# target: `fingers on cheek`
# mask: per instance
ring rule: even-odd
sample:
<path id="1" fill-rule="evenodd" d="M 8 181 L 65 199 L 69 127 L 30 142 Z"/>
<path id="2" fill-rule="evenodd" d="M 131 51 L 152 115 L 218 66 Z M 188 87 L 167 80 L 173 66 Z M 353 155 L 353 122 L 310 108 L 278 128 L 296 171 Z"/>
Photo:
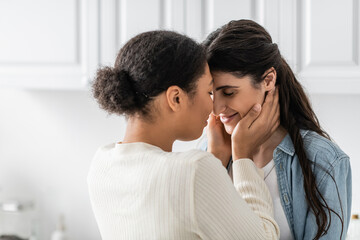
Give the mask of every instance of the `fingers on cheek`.
<path id="1" fill-rule="evenodd" d="M 213 127 L 217 125 L 217 123 L 214 117 L 215 116 L 211 116 L 209 119 L 208 124 L 210 127 Z"/>
<path id="2" fill-rule="evenodd" d="M 214 122 L 213 115 L 209 115 L 208 122 L 208 124 L 212 124 Z"/>
<path id="3" fill-rule="evenodd" d="M 220 124 L 221 123 L 220 118 L 219 116 L 216 116 L 215 119 L 216 122 Z"/>

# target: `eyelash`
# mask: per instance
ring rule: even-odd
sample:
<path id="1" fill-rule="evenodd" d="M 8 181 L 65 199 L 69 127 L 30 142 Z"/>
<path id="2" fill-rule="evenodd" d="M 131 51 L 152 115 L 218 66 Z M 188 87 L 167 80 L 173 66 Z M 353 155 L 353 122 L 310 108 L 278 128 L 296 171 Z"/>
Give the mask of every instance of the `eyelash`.
<path id="1" fill-rule="evenodd" d="M 213 92 L 211 91 L 207 93 L 209 93 L 209 95 L 213 95 Z"/>
<path id="2" fill-rule="evenodd" d="M 232 96 L 234 92 L 229 93 L 223 92 L 222 92 L 224 96 Z"/>

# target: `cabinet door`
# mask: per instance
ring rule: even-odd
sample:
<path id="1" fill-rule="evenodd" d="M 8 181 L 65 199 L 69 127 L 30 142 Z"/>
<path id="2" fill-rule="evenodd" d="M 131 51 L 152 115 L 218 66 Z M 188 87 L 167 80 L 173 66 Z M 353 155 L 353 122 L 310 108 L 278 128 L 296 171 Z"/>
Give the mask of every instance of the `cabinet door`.
<path id="1" fill-rule="evenodd" d="M 101 63 L 105 65 L 110 65 L 114 63 L 116 56 L 122 45 L 132 37 L 141 32 L 158 29 L 160 28 L 162 19 L 161 15 L 162 5 L 160 0 L 108 0 L 106 1 L 101 1 L 100 13 L 101 15 L 101 35 L 100 39 L 101 43 L 101 53 L 100 55 Z"/>
<path id="2" fill-rule="evenodd" d="M 98 4 L 97 0 L 14 0 L 0 0 L 0 85 L 30 88 L 81 89 L 88 84 L 90 76 L 98 63 Z"/>
<path id="3" fill-rule="evenodd" d="M 232 20 L 249 19 L 253 20 L 265 27 L 272 37 L 273 41 L 278 44 L 282 53 L 291 65 L 295 65 L 294 61 L 295 55 L 294 43 L 296 36 L 296 29 L 293 29 L 293 21 L 297 20 L 293 18 L 296 5 L 296 0 L 211 0 L 207 0 L 195 1 L 187 0 L 185 9 L 186 13 L 186 33 L 190 36 L 202 42 L 206 38 L 208 34 Z"/>
<path id="4" fill-rule="evenodd" d="M 307 0 L 305 1 L 298 1 L 297 15 L 297 21 L 298 33 L 297 37 L 298 41 L 296 46 L 297 50 L 297 71 L 300 78 L 308 89 L 312 92 L 321 93 L 360 93 L 360 55 L 359 42 L 360 21 L 359 17 L 360 11 L 359 0 L 323 0 L 311 1 Z"/>
<path id="5" fill-rule="evenodd" d="M 186 18 L 184 10 L 186 7 L 186 0 L 105 0 L 101 2 L 100 12 L 101 16 L 101 33 L 100 42 L 101 50 L 100 61 L 102 65 L 109 65 L 113 64 L 117 54 L 120 49 L 129 39 L 142 32 L 163 29 L 174 30 L 181 33 L 186 33 Z M 194 2 L 199 2 L 198 0 Z"/>

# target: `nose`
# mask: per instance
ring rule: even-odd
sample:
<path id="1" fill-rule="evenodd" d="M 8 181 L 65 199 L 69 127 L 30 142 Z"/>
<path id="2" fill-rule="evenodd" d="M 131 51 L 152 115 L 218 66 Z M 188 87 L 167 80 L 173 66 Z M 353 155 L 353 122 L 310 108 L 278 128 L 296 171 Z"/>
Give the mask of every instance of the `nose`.
<path id="1" fill-rule="evenodd" d="M 213 96 L 213 112 L 215 115 L 219 115 L 221 113 L 225 111 L 226 107 L 225 101 L 223 101 L 221 97 L 217 97 L 215 93 Z"/>

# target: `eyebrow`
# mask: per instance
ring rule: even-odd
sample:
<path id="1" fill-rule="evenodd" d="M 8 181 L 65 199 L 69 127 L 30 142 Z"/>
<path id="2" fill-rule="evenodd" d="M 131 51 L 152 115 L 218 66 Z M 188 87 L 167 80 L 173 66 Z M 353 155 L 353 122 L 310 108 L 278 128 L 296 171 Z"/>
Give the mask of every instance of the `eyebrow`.
<path id="1" fill-rule="evenodd" d="M 218 87 L 214 90 L 217 91 L 222 89 L 233 88 L 240 88 L 237 86 L 224 85 L 219 87 Z"/>
<path id="2" fill-rule="evenodd" d="M 212 79 L 209 84 L 210 85 L 212 85 L 214 83 L 214 79 Z"/>

